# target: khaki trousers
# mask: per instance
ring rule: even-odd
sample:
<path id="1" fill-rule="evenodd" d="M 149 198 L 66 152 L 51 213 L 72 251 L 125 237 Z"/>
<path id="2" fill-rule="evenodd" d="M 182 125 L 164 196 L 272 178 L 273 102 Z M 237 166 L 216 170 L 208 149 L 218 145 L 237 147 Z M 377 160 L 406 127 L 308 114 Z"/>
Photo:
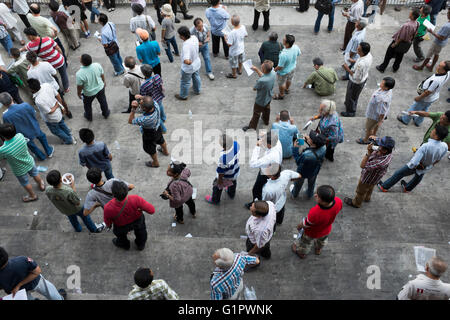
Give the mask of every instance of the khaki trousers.
<path id="1" fill-rule="evenodd" d="M 378 122 L 379 121 L 367 118 L 366 119 L 366 131 L 364 140 L 366 143 L 371 135 L 376 135 L 378 129 L 377 126 Z"/>
<path id="2" fill-rule="evenodd" d="M 370 184 L 368 184 L 362 183 L 360 179 L 355 193 L 355 196 L 352 201 L 353 205 L 357 207 L 361 207 L 363 201 L 368 202 L 371 200 L 371 195 L 375 186 L 376 185 Z"/>

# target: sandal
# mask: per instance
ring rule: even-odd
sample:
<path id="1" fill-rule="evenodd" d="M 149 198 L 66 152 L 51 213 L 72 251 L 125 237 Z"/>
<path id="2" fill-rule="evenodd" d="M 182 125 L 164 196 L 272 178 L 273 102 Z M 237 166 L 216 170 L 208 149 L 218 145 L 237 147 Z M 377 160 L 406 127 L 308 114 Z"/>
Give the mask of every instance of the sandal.
<path id="1" fill-rule="evenodd" d="M 228 78 L 236 79 L 237 77 L 238 76 L 234 76 L 230 73 L 229 73 L 225 76 Z"/>
<path id="2" fill-rule="evenodd" d="M 242 71 L 237 71 L 238 75 L 242 75 Z"/>
<path id="3" fill-rule="evenodd" d="M 297 252 L 297 246 L 294 244 L 292 244 L 291 248 L 292 250 L 298 257 L 302 259 L 306 258 L 306 254 L 302 254 Z"/>
<path id="4" fill-rule="evenodd" d="M 176 223 L 183 224 L 184 224 L 184 221 L 182 220 L 178 220 L 176 216 L 176 213 L 173 217 L 173 219 Z"/>
<path id="5" fill-rule="evenodd" d="M 276 100 L 283 100 L 284 98 L 285 97 L 278 94 L 277 94 L 273 96 L 273 99 Z"/>
<path id="6" fill-rule="evenodd" d="M 31 198 L 31 197 L 27 195 L 26 197 L 25 195 L 22 199 L 24 203 L 25 201 L 25 203 L 34 201 L 38 200 L 38 196 L 34 197 L 36 198 Z"/>
<path id="7" fill-rule="evenodd" d="M 289 94 L 290 93 L 289 89 L 285 89 L 285 94 Z"/>
<path id="8" fill-rule="evenodd" d="M 355 141 L 359 144 L 367 145 L 371 143 L 370 142 L 366 142 L 361 138 L 360 138 Z"/>
<path id="9" fill-rule="evenodd" d="M 152 161 L 148 161 L 144 163 L 146 164 L 145 165 L 148 167 L 154 168 L 158 168 L 160 166 L 156 166 L 152 164 L 154 163 Z"/>
<path id="10" fill-rule="evenodd" d="M 322 248 L 315 248 L 315 253 L 316 255 L 320 255 L 321 253 Z"/>

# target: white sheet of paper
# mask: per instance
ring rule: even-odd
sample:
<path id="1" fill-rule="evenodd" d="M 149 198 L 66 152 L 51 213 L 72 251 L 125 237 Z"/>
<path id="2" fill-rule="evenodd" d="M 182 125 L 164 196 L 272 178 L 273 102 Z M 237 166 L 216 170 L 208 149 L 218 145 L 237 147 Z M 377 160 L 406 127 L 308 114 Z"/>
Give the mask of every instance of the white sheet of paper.
<path id="1" fill-rule="evenodd" d="M 192 235 L 189 233 L 184 237 L 188 238 L 192 238 Z"/>
<path id="2" fill-rule="evenodd" d="M 415 258 L 417 270 L 420 272 L 425 272 L 425 268 L 426 264 L 430 259 L 436 255 L 436 250 L 431 248 L 427 248 L 422 246 L 415 246 L 414 249 Z"/>
<path id="3" fill-rule="evenodd" d="M 255 72 L 251 69 L 252 65 L 253 67 L 251 59 L 249 59 L 244 62 L 243 61 L 243 66 L 249 77 L 250 76 Z"/>
<path id="4" fill-rule="evenodd" d="M 228 35 L 231 31 L 231 30 L 227 24 L 224 29 L 223 28 L 222 32 L 224 35 Z"/>
<path id="5" fill-rule="evenodd" d="M 310 119 L 305 125 L 303 128 L 303 130 L 306 130 L 312 123 L 312 122 Z"/>
<path id="6" fill-rule="evenodd" d="M 434 25 L 428 20 L 424 20 L 423 23 L 424 26 L 428 29 L 428 28 L 432 30 L 433 32 L 435 29 L 435 25 Z"/>
<path id="7" fill-rule="evenodd" d="M 13 299 L 12 294 L 6 296 L 1 299 L 4 300 L 28 300 L 27 297 L 26 290 L 24 289 L 22 289 L 18 291 L 14 297 Z"/>

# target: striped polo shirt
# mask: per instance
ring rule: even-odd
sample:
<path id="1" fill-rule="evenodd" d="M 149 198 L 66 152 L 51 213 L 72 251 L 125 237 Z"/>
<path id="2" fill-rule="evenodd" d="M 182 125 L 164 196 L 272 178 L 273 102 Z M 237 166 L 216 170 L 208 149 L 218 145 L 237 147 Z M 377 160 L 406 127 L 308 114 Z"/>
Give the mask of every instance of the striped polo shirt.
<path id="1" fill-rule="evenodd" d="M 33 168 L 35 164 L 34 160 L 31 156 L 28 151 L 27 143 L 24 136 L 20 133 L 17 133 L 13 138 L 4 142 L 3 146 L 0 147 L 0 159 L 6 159 L 13 173 L 18 177 L 25 175 Z"/>
<path id="2" fill-rule="evenodd" d="M 49 62 L 55 69 L 62 67 L 64 63 L 64 58 L 55 48 L 57 44 L 56 44 L 54 40 L 48 37 L 43 37 L 41 47 L 38 54 L 37 52 L 39 47 L 40 41 L 40 37 L 34 40 L 29 42 L 26 46 L 26 50 L 35 52 L 38 56 L 40 58 L 45 61 Z"/>
<path id="3" fill-rule="evenodd" d="M 240 171 L 239 160 L 239 155 L 240 147 L 237 141 L 233 141 L 233 147 L 228 150 L 221 152 L 219 159 L 218 165 L 216 170 L 217 174 L 224 174 L 224 179 L 236 180 L 239 175 Z"/>
<path id="4" fill-rule="evenodd" d="M 162 78 L 157 74 L 154 75 L 154 76 L 150 78 L 145 80 L 142 84 L 140 88 L 140 95 L 147 96 L 151 96 L 156 103 L 160 103 L 164 97 L 162 85 L 163 83 Z"/>

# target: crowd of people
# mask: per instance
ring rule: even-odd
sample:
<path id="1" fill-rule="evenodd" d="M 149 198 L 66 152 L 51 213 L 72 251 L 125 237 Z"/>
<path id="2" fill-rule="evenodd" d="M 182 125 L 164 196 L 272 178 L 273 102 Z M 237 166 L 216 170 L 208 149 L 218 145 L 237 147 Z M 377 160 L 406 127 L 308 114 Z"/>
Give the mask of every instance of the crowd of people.
<path id="1" fill-rule="evenodd" d="M 68 145 L 78 144 L 74 132 L 64 121 L 73 117 L 64 98 L 70 92 L 66 51 L 58 36 L 64 35 L 71 50 L 78 50 L 81 44 L 70 7 L 80 6 L 80 27 L 85 37 L 91 37 L 85 10 L 91 11 L 90 21 L 101 24 L 99 39 L 114 69 L 114 77 L 120 77 L 129 94 L 128 124 L 140 126 L 143 149 L 151 158 L 144 164 L 151 168 L 159 168 L 158 152 L 165 157 L 170 155 L 164 135 L 168 130 L 165 125 L 163 66 L 160 59 L 162 45 L 171 64 L 174 60 L 173 54 L 181 59 L 180 87 L 174 98 L 186 101 L 192 81 L 194 95 L 201 94 L 201 53 L 207 78 L 214 79 L 208 44 L 211 39 L 213 56 L 218 57 L 221 42 L 231 70 L 225 77 L 235 79 L 242 75 L 245 58 L 245 40 L 248 34 L 238 15 L 231 15 L 220 0 L 211 0 L 205 14 L 209 24 L 199 18 L 194 19 L 192 28 L 175 26 L 178 5 L 185 19 L 192 19 L 183 1 L 155 2 L 159 27 L 148 14 L 145 0 L 131 1 L 130 31 L 136 39 L 136 56 L 121 56 L 115 24 L 90 1 L 49 1 L 50 19 L 41 15 L 41 5 L 23 0 L 14 0 L 12 7 L 24 24 L 23 37 L 12 13 L 5 4 L 0 4 L 0 41 L 13 61 L 7 69 L 0 58 L 0 102 L 6 109 L 0 129 L 0 159 L 6 159 L 12 172 L 26 191 L 23 203 L 39 200 L 28 177 L 33 179 L 57 210 L 67 217 L 76 232 L 82 232 L 79 217 L 91 233 L 112 229 L 114 246 L 126 250 L 132 247 L 127 235 L 134 230 L 136 250 L 145 250 L 147 232 L 144 213 L 155 214 L 155 207 L 139 195 L 128 194 L 135 186 L 115 177 L 111 164 L 112 155 L 104 142 L 95 140 L 95 133 L 90 128 L 80 128 L 77 135 L 83 144 L 78 152 L 79 164 L 87 168 L 86 179 L 92 184 L 83 204 L 76 189 L 74 177 L 52 169 L 42 179 L 34 158 L 40 161 L 53 157 L 55 146 L 50 146 L 37 118 L 35 108 L 20 97 L 18 86 L 29 95 L 51 133 Z M 413 46 L 417 62 L 423 61 L 423 65 L 413 65 L 414 70 L 428 69 L 435 72 L 419 84 L 414 102 L 407 111 L 397 116 L 397 120 L 406 125 L 412 121 L 419 128 L 426 117 L 433 121 L 410 161 L 394 172 L 389 179 L 382 181 L 395 154 L 396 140 L 391 136 L 378 137 L 377 133 L 388 115 L 396 82 L 393 77 L 385 77 L 372 95 L 366 109 L 365 135 L 355 141 L 368 147 L 361 163 L 361 173 L 354 196 L 340 199 L 331 185 L 316 186 L 316 181 L 325 160 L 334 161 L 335 148 L 345 140 L 341 117 L 354 117 L 372 65 L 371 45 L 366 41 L 366 28 L 370 21 L 366 11 L 371 2 L 352 0 L 352 6 L 341 13 L 347 20 L 343 44 L 343 71 L 347 74 L 340 79 L 333 68 L 325 67 L 321 57 L 313 58 L 314 71 L 305 79 L 303 89 L 313 89 L 317 95 L 325 97 L 335 93 L 337 80 L 348 81 L 345 98 L 345 111 L 338 113 L 335 100 L 323 99 L 319 106 L 318 114 L 309 119 L 309 125 L 318 120 L 317 128 L 302 136 L 287 108 L 282 110 L 270 127 L 270 105 L 272 100 L 282 100 L 290 93 L 298 58 L 302 53 L 293 34 L 286 34 L 279 43 L 277 33 L 271 32 L 258 51 L 262 66 L 250 67 L 259 76 L 253 88 L 256 93 L 252 118 L 242 131 L 257 130 L 260 117 L 272 130 L 259 134 L 248 166 L 259 169 L 252 191 L 252 199 L 244 205 L 251 213 L 245 227 L 247 235 L 244 252 L 236 253 L 227 248 L 218 249 L 212 256 L 216 268 L 211 277 L 211 300 L 239 299 L 243 293 L 243 272 L 261 265 L 262 258 L 271 259 L 270 243 L 283 220 L 287 201 L 296 201 L 307 178 L 306 199 L 314 198 L 316 204 L 296 227 L 300 233 L 290 249 L 301 259 L 305 259 L 314 245 L 314 254 L 320 255 L 332 230 L 332 225 L 344 204 L 357 208 L 370 201 L 375 186 L 384 193 L 400 181 L 404 193 L 412 192 L 425 176 L 448 152 L 450 144 L 450 112 L 428 112 L 450 77 L 450 60 L 439 61 L 439 54 L 450 37 L 450 8 L 447 14 L 449 22 L 433 30 L 424 26 L 424 21 L 436 22 L 434 7 L 424 4 L 410 11 L 408 20 L 392 37 L 383 62 L 375 68 L 383 74 L 392 58 L 394 72 L 398 71 L 404 55 Z M 30 297 L 34 290 L 51 299 L 65 299 L 65 289 L 58 290 L 42 276 L 40 268 L 32 259 L 23 256 L 10 259 L 6 250 L 0 246 L 0 288 L 9 294 L 25 288 Z M 85 120 L 93 121 L 92 102 L 97 99 L 106 122 L 111 113 L 105 92 L 105 73 L 102 66 L 85 53 L 80 56 L 80 68 L 76 73 L 77 96 L 83 101 Z M 235 138 L 223 133 L 220 139 L 221 151 L 211 194 L 203 198 L 211 205 L 219 206 L 224 189 L 232 200 L 235 196 L 240 172 L 240 145 Z M 191 172 L 187 165 L 172 159 L 166 170 L 168 184 L 160 196 L 174 209 L 174 222 L 184 224 L 184 204 L 188 206 L 192 218 L 196 218 L 195 189 L 189 180 Z M 435 257 L 427 263 L 426 273 L 409 282 L 398 295 L 398 299 L 450 299 L 450 285 L 438 280 L 448 267 L 441 258 Z M 135 284 L 128 299 L 180 299 L 164 280 L 155 280 L 151 268 L 138 268 L 134 276 Z M 268 0 L 255 0 L 253 30 L 257 30 L 261 11 L 264 18 L 263 31 L 270 30 Z M 319 12 L 313 33 L 318 33 L 323 15 L 329 15 L 328 31 L 332 33 L 335 0 L 327 6 L 316 6 Z M 421 43 L 427 31 L 434 39 L 428 53 L 423 55 Z M 103 221 L 95 224 L 89 216 L 98 206 L 103 208 Z M 283 169 L 283 159 L 293 158 L 297 167 L 295 171 Z M 109 13 L 115 9 L 115 0 L 104 0 Z M 9 33 L 21 44 L 14 48 Z M 160 42 L 157 41 L 157 29 L 161 27 Z M 180 51 L 177 44 L 177 36 L 183 43 Z M 2 167 L 0 181 L 8 171 Z M 274 94 L 275 80 L 278 85 L 278 93 Z M 409 182 L 401 179 L 414 175 Z M 34 142 L 39 140 L 44 152 Z"/>

